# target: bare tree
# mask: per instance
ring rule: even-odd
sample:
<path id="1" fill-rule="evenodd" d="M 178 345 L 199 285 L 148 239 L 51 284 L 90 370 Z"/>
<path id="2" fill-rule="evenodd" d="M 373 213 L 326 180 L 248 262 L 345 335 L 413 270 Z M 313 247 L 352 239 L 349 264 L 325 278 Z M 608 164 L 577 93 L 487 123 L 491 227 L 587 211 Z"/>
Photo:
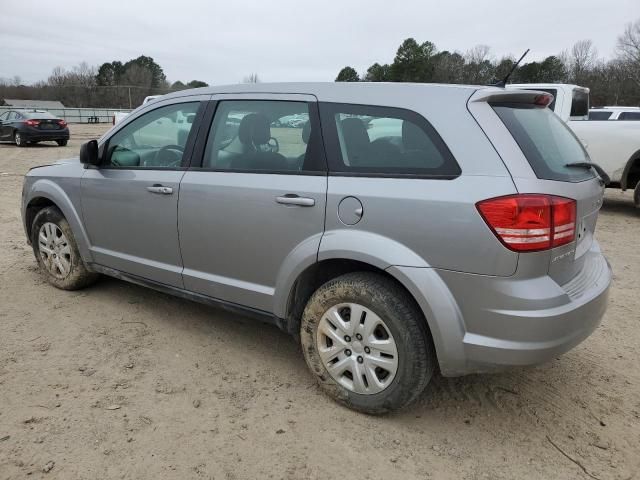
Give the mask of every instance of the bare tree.
<path id="1" fill-rule="evenodd" d="M 252 73 L 247 76 L 244 77 L 243 82 L 244 83 L 258 83 L 261 81 L 260 80 L 257 73 Z"/>
<path id="2" fill-rule="evenodd" d="M 569 57 L 570 74 L 573 81 L 577 84 L 583 83 L 586 75 L 589 71 L 593 69 L 597 61 L 597 51 L 591 40 L 582 40 L 575 43 L 570 52 Z"/>
<path id="3" fill-rule="evenodd" d="M 617 48 L 621 60 L 627 68 L 625 69 L 629 74 L 631 80 L 638 85 L 640 85 L 640 19 L 633 23 L 629 23 L 626 27 L 624 33 L 618 37 Z"/>

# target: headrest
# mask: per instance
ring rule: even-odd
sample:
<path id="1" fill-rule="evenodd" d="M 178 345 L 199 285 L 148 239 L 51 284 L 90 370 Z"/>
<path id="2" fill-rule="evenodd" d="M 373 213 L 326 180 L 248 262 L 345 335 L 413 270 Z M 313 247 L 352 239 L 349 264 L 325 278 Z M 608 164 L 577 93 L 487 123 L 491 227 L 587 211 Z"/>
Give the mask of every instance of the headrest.
<path id="1" fill-rule="evenodd" d="M 302 132 L 302 139 L 305 144 L 308 144 L 310 138 L 311 128 L 310 121 L 308 121 L 303 125 Z"/>
<path id="2" fill-rule="evenodd" d="M 260 145 L 267 144 L 271 136 L 269 119 L 264 114 L 252 113 L 243 117 L 240 123 L 238 133 L 238 137 L 241 143 L 248 145 Z"/>
<path id="3" fill-rule="evenodd" d="M 371 143 L 364 123 L 359 118 L 347 118 L 341 121 L 343 135 L 345 139 L 345 142 L 348 148 L 359 148 L 366 147 Z"/>

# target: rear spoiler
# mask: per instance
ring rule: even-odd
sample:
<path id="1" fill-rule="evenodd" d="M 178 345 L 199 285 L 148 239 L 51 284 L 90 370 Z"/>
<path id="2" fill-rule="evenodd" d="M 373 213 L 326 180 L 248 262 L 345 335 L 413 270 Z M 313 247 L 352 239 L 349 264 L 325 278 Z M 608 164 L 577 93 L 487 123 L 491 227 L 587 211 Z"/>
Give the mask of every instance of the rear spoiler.
<path id="1" fill-rule="evenodd" d="M 478 89 L 467 101 L 471 102 L 500 103 L 513 103 L 532 104 L 542 106 L 547 106 L 553 102 L 554 98 L 552 94 L 542 91 L 526 90 L 491 88 Z"/>

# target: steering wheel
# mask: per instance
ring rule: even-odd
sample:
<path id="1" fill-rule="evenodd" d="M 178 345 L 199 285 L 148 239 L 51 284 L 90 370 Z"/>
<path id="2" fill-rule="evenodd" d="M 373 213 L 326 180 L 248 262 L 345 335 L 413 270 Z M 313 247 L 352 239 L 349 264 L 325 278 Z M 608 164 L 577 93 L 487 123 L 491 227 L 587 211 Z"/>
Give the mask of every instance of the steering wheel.
<path id="1" fill-rule="evenodd" d="M 153 166 L 158 166 L 171 168 L 174 167 L 179 167 L 181 164 L 182 158 L 184 151 L 184 147 L 172 144 L 164 146 L 159 149 L 151 162 L 147 161 L 144 165 Z"/>

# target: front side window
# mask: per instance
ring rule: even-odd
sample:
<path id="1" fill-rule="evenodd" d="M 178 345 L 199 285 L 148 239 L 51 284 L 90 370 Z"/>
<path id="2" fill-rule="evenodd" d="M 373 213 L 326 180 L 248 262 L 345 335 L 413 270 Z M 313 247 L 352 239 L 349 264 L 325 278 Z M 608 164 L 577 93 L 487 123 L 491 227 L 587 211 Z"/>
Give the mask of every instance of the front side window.
<path id="1" fill-rule="evenodd" d="M 316 132 L 315 120 L 310 113 L 310 103 L 294 101 L 245 100 L 221 101 L 218 105 L 208 138 L 204 156 L 203 168 L 209 169 L 254 172 L 293 172 L 318 170 L 318 162 L 317 141 L 319 137 Z"/>
<path id="2" fill-rule="evenodd" d="M 109 139 L 105 165 L 118 168 L 177 168 L 181 166 L 185 149 L 191 128 L 200 104 L 199 102 L 191 102 L 166 106 L 156 109 L 145 114 L 124 127 Z"/>
<path id="3" fill-rule="evenodd" d="M 329 130 L 328 138 L 334 138 L 332 142 L 336 147 L 330 157 L 330 169 L 335 172 L 362 174 L 420 175 L 451 178 L 457 176 L 462 172 L 443 140 L 426 120 L 415 112 L 395 108 L 340 104 L 322 104 L 323 123 Z"/>

